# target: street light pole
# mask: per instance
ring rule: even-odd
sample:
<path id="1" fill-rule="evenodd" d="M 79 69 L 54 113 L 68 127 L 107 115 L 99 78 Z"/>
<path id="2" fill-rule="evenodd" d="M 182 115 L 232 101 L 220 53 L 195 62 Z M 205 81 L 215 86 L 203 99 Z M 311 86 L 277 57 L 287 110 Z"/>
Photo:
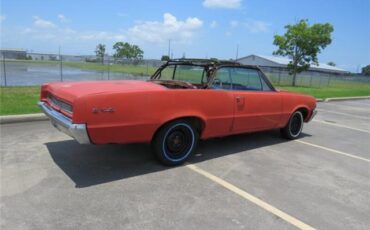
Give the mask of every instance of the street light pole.
<path id="1" fill-rule="evenodd" d="M 169 39 L 168 42 L 168 57 L 170 57 L 171 51 L 171 39 Z"/>

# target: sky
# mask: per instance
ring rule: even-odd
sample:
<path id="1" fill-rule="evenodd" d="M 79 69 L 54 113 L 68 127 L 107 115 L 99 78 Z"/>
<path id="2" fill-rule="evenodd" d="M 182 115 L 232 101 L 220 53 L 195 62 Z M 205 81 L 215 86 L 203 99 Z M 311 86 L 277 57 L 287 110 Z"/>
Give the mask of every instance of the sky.
<path id="1" fill-rule="evenodd" d="M 168 45 L 170 40 L 172 57 L 211 58 L 228 59 L 236 57 L 236 51 L 238 46 L 238 58 L 252 54 L 269 55 L 277 48 L 272 44 L 274 35 L 283 34 L 285 25 L 295 23 L 302 19 L 308 19 L 310 24 L 319 23 L 331 23 L 334 27 L 331 44 L 319 54 L 319 62 L 325 63 L 332 61 L 340 68 L 354 72 L 360 71 L 361 67 L 370 64 L 370 0 L 312 0 L 308 1 L 290 0 L 180 0 L 104 0 L 99 1 L 57 0 L 1 0 L 0 18 L 1 28 L 0 44 L 1 48 L 19 48 L 34 52 L 58 53 L 59 46 L 63 54 L 82 55 L 94 54 L 95 47 L 99 43 L 106 44 L 108 54 L 113 54 L 112 45 L 119 40 L 139 45 L 144 51 L 144 58 L 151 58 L 158 59 L 163 55 L 168 54 Z"/>

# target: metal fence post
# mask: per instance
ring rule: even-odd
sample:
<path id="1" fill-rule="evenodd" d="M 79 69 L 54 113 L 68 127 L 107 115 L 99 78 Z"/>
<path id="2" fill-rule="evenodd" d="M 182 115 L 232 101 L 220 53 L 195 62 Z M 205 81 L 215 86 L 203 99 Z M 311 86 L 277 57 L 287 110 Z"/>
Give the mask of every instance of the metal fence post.
<path id="1" fill-rule="evenodd" d="M 148 66 L 149 64 L 147 60 L 146 62 L 146 74 L 148 75 L 149 74 L 148 71 Z"/>
<path id="2" fill-rule="evenodd" d="M 7 82 L 6 71 L 5 59 L 5 55 L 3 53 L 3 68 L 4 78 L 4 82 L 5 88 L 7 86 Z"/>
<path id="3" fill-rule="evenodd" d="M 63 66 L 62 55 L 60 55 L 60 79 L 62 83 L 63 81 Z"/>
<path id="4" fill-rule="evenodd" d="M 108 80 L 110 80 L 110 59 L 108 54 L 107 60 L 108 64 L 107 62 L 108 66 Z"/>

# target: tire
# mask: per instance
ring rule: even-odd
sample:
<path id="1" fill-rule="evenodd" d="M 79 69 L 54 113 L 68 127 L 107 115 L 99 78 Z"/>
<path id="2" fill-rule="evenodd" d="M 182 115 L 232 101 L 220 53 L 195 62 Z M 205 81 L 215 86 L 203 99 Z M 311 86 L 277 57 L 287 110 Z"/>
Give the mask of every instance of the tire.
<path id="1" fill-rule="evenodd" d="M 156 134 L 152 141 L 152 149 L 157 159 L 163 164 L 169 166 L 174 166 L 183 164 L 194 152 L 198 141 L 199 135 L 197 131 L 189 121 L 183 120 L 176 120 L 163 126 Z"/>
<path id="2" fill-rule="evenodd" d="M 293 140 L 298 138 L 302 132 L 304 120 L 303 122 L 303 116 L 301 112 L 299 111 L 295 111 L 291 116 L 288 123 L 285 127 L 280 130 L 283 137 L 287 139 Z"/>

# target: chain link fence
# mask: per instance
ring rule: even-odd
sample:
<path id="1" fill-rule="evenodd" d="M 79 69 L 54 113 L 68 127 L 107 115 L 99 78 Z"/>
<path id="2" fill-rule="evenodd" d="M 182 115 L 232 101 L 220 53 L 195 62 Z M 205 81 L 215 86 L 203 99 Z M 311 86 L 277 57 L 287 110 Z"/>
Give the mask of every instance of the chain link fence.
<path id="1" fill-rule="evenodd" d="M 63 55 L 35 53 L 28 53 L 24 55 L 12 57 L 7 57 L 3 54 L 0 58 L 1 75 L 0 86 L 17 86 L 40 85 L 46 82 L 61 81 L 101 80 L 140 79 L 144 80 L 148 79 L 163 62 L 159 60 L 149 60 L 149 59 L 137 61 L 124 59 L 117 59 L 107 56 L 102 60 L 97 59 L 94 55 Z M 329 87 L 338 84 L 356 83 L 363 84 L 370 84 L 370 77 L 355 75 L 337 75 L 308 71 L 297 75 L 297 86 L 318 87 Z M 292 85 L 293 78 L 286 70 L 267 68 L 262 68 L 274 85 L 281 86 L 288 86 Z"/>
<path id="2" fill-rule="evenodd" d="M 0 56 L 0 86 L 21 86 L 40 85 L 46 82 L 63 81 L 101 80 L 143 79 L 142 80 L 148 79 L 151 74 L 153 74 L 156 69 L 164 63 L 159 60 L 150 60 L 152 59 L 140 60 L 115 59 L 107 56 L 101 61 L 94 56 L 83 56 L 61 55 L 49 54 L 31 53 L 27 53 L 27 56 L 11 58 Z"/>
<path id="3" fill-rule="evenodd" d="M 296 86 L 313 87 L 318 87 L 316 88 L 325 87 L 334 87 L 338 85 L 355 84 L 370 84 L 370 76 L 365 76 L 354 74 L 340 75 L 321 72 L 310 71 L 306 71 L 296 75 Z M 288 73 L 288 71 L 280 69 L 264 68 L 262 66 L 262 69 L 267 76 L 274 85 L 281 86 L 293 86 L 293 76 Z"/>

